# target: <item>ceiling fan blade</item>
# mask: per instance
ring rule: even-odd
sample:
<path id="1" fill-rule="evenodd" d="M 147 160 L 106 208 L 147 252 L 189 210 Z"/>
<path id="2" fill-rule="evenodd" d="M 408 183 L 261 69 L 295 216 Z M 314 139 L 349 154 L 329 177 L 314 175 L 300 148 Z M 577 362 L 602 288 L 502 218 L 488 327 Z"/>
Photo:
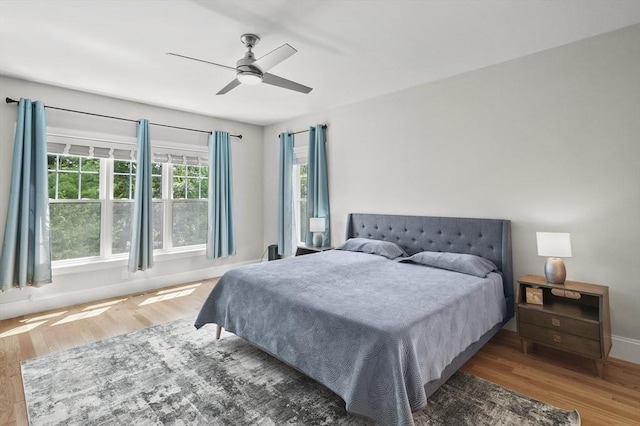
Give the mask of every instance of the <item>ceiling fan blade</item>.
<path id="1" fill-rule="evenodd" d="M 237 78 L 233 80 L 216 94 L 217 95 L 221 95 L 225 94 L 231 90 L 239 85 L 240 85 L 240 83 Z"/>
<path id="2" fill-rule="evenodd" d="M 265 72 L 286 59 L 298 51 L 288 44 L 285 44 L 281 46 L 259 58 L 252 65 L 258 65 L 263 72 Z"/>
<path id="3" fill-rule="evenodd" d="M 173 53 L 168 52 L 167 55 L 170 55 L 182 58 L 196 61 L 228 69 L 235 71 L 236 71 L 236 68 L 204 60 L 179 54 Z"/>
<path id="4" fill-rule="evenodd" d="M 283 78 L 269 73 L 263 73 L 263 83 L 264 83 L 284 88 L 296 91 L 307 94 L 313 89 L 309 87 L 300 84 Z"/>

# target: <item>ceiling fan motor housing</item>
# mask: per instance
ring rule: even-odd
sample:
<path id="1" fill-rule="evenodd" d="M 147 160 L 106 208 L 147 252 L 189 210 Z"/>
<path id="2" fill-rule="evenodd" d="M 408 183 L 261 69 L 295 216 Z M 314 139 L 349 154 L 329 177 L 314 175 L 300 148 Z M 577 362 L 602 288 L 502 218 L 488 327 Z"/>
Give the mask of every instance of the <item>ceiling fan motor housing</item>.
<path id="1" fill-rule="evenodd" d="M 250 51 L 248 51 L 243 58 L 237 61 L 236 65 L 237 77 L 240 82 L 247 84 L 257 84 L 261 82 L 263 78 L 263 72 L 257 65 L 253 65 L 255 59 L 254 54 Z"/>
<path id="2" fill-rule="evenodd" d="M 255 57 L 251 49 L 259 42 L 260 38 L 254 34 L 243 34 L 240 40 L 244 43 L 248 50 L 245 54 L 244 57 L 237 61 L 236 65 L 237 77 L 240 82 L 246 84 L 257 84 L 263 81 L 263 71 L 256 65 L 252 65 L 255 61 Z"/>

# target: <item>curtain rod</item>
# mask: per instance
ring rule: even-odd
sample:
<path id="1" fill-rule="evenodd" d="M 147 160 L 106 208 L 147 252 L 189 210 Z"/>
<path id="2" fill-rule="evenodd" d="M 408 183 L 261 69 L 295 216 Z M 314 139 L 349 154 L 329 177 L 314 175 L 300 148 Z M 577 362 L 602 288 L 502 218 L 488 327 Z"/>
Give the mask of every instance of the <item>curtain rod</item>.
<path id="1" fill-rule="evenodd" d="M 138 120 L 129 119 L 120 117 L 105 115 L 94 113 L 75 110 L 57 107 L 49 106 L 45 105 L 45 108 L 75 113 L 88 115 L 119 120 L 123 121 L 134 122 L 138 123 Z M 211 134 L 213 132 L 204 130 L 182 127 L 169 125 L 149 122 L 150 126 L 151 125 L 168 128 Z M 8 104 L 17 103 L 19 102 L 6 96 L 5 102 Z M 229 136 L 242 139 L 242 134 Z"/>
<path id="2" fill-rule="evenodd" d="M 301 133 L 309 132 L 309 129 L 305 129 L 307 130 L 303 130 L 295 132 L 283 132 L 287 134 L 293 135 Z M 328 127 L 325 123 L 324 125 L 323 123 L 322 128 L 326 129 Z"/>

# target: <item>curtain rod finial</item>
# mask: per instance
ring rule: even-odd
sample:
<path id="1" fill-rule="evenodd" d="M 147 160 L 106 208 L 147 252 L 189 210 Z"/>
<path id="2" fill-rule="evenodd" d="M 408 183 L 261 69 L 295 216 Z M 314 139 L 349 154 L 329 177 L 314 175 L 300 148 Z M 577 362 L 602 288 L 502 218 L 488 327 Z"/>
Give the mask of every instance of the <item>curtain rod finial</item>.
<path id="1" fill-rule="evenodd" d="M 5 100 L 6 103 L 9 104 L 13 103 L 17 103 L 17 101 L 8 97 L 6 97 Z"/>

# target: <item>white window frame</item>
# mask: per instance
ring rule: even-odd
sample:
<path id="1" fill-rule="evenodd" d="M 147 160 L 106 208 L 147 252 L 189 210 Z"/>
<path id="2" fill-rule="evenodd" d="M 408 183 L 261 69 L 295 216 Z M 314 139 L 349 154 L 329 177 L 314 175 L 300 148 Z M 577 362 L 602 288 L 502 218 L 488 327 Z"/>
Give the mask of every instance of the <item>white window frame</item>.
<path id="1" fill-rule="evenodd" d="M 195 256 L 205 253 L 206 244 L 193 245 L 174 248 L 172 238 L 172 180 L 172 163 L 191 165 L 208 165 L 208 149 L 206 145 L 198 146 L 162 141 L 153 141 L 151 146 L 155 157 L 151 162 L 162 163 L 162 200 L 155 199 L 151 202 L 162 202 L 164 215 L 163 232 L 163 249 L 154 249 L 154 256 L 161 258 L 178 258 Z M 101 206 L 100 256 L 93 256 L 53 261 L 52 267 L 56 273 L 62 274 L 101 269 L 107 265 L 115 263 L 125 265 L 128 259 L 128 253 L 112 254 L 113 194 L 114 158 L 107 158 L 100 154 L 100 184 L 99 193 Z M 74 147 L 88 147 L 89 157 L 94 157 L 94 153 L 118 153 L 119 157 L 114 159 L 135 161 L 136 138 L 57 128 L 47 127 L 47 135 L 49 147 L 53 144 L 59 150 L 65 145 L 64 152 L 47 152 L 60 154 L 79 155 L 72 151 Z M 128 152 L 130 153 L 129 158 L 121 157 Z M 168 161 L 162 161 L 163 155 Z"/>

